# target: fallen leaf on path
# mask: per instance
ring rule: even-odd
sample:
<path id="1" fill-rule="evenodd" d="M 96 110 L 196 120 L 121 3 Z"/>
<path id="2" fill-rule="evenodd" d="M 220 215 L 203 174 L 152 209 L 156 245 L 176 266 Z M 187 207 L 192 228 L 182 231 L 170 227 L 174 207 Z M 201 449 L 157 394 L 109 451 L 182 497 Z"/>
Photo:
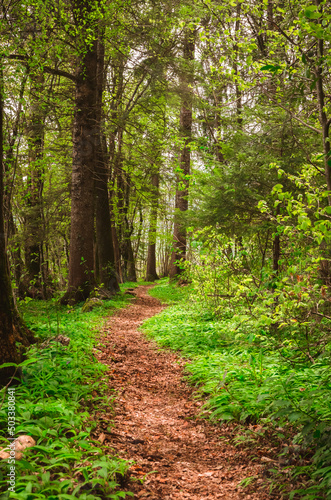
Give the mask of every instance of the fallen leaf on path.
<path id="1" fill-rule="evenodd" d="M 101 444 L 103 444 L 106 438 L 106 436 L 103 432 L 99 435 L 98 440 Z"/>

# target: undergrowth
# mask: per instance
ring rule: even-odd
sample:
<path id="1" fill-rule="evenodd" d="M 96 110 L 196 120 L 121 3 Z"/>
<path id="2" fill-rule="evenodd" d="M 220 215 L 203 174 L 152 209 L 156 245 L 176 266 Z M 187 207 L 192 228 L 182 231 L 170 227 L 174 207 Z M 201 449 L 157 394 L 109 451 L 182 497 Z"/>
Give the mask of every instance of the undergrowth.
<path id="1" fill-rule="evenodd" d="M 209 418 L 223 422 L 236 421 L 246 425 L 260 423 L 274 429 L 285 440 L 291 435 L 292 443 L 298 451 L 295 463 L 285 456 L 291 446 L 283 447 L 282 466 L 272 472 L 274 477 L 285 473 L 287 484 L 295 480 L 295 490 L 290 493 L 291 498 L 320 499 L 331 499 L 331 441 L 330 437 L 331 411 L 330 356 L 320 356 L 314 364 L 302 360 L 294 365 L 289 358 L 271 348 L 266 337 L 249 326 L 249 321 L 243 322 L 240 314 L 218 317 L 202 303 L 196 300 L 193 292 L 162 281 L 149 292 L 160 300 L 173 303 L 159 315 L 149 319 L 143 325 L 144 331 L 162 346 L 180 351 L 189 361 L 186 367 L 189 381 L 197 386 L 197 395 L 207 398 L 203 410 Z"/>
<path id="2" fill-rule="evenodd" d="M 38 343 L 30 348 L 28 355 L 29 364 L 23 367 L 23 380 L 15 387 L 16 407 L 16 423 L 15 436 L 30 435 L 36 442 L 36 446 L 26 449 L 21 460 L 16 460 L 15 469 L 16 480 L 15 493 L 8 490 L 8 461 L 1 461 L 0 482 L 1 500 L 12 498 L 19 500 L 69 500 L 73 499 L 86 500 L 120 499 L 132 494 L 120 491 L 119 486 L 125 476 L 129 463 L 115 456 L 109 455 L 109 451 L 92 436 L 98 424 L 95 414 L 98 410 L 105 414 L 111 427 L 111 411 L 113 395 L 109 395 L 106 372 L 107 368 L 96 360 L 93 351 L 97 335 L 106 316 L 130 303 L 130 296 L 121 293 L 112 299 L 105 301 L 90 312 L 82 313 L 82 304 L 74 307 L 60 306 L 55 300 L 47 301 L 26 300 L 20 303 L 20 311 L 28 327 L 35 333 Z M 3 402 L 0 412 L 0 442 L 2 449 L 8 445 L 8 399 L 3 388 L 0 395 Z M 69 337 L 71 342 L 66 346 L 55 340 L 58 335 Z M 122 290 L 135 285 L 127 283 Z"/>

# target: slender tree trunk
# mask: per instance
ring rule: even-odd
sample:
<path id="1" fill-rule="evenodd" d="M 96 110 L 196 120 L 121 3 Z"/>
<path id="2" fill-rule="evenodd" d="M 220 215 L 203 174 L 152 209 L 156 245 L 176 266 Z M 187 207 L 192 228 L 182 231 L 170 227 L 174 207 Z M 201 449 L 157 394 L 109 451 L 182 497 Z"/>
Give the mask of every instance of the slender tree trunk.
<path id="1" fill-rule="evenodd" d="M 222 149 L 221 139 L 222 137 L 222 123 L 220 107 L 221 107 L 221 99 L 219 95 L 215 95 L 216 113 L 215 119 L 216 131 L 215 152 L 216 158 L 219 163 L 224 163 L 225 161 Z"/>
<path id="2" fill-rule="evenodd" d="M 126 257 L 125 261 L 126 277 L 127 281 L 132 282 L 136 282 L 137 280 L 135 261 L 134 254 L 132 246 L 131 236 L 128 232 L 127 234 L 125 246 L 126 246 L 125 258 Z"/>
<path id="3" fill-rule="evenodd" d="M 184 143 L 180 155 L 180 164 L 181 172 L 177 177 L 177 183 L 175 203 L 175 217 L 173 239 L 173 245 L 174 247 L 170 269 L 170 279 L 182 273 L 183 269 L 180 265 L 180 261 L 185 261 L 186 257 L 186 229 L 182 220 L 179 219 L 178 215 L 186 212 L 188 208 L 188 195 L 190 168 L 190 148 L 189 144 L 191 139 L 192 127 L 192 94 L 189 85 L 189 80 L 188 76 L 184 74 L 182 78 L 182 103 L 180 117 L 180 132 Z M 194 33 L 189 30 L 186 34 L 184 42 L 184 58 L 188 63 L 194 59 Z"/>
<path id="4" fill-rule="evenodd" d="M 323 72 L 322 67 L 318 64 L 315 71 L 316 75 L 316 86 L 317 98 L 319 113 L 319 118 L 322 128 L 323 145 L 324 155 L 324 160 L 325 176 L 327 188 L 328 191 L 331 191 L 331 166 L 328 164 L 331 158 L 330 153 L 331 149 L 330 145 L 329 134 L 330 120 L 328 120 L 325 109 L 325 95 L 323 85 Z M 324 44 L 323 40 L 318 40 L 318 58 L 320 61 L 323 57 L 324 51 Z M 331 197 L 329 194 L 328 199 L 329 206 L 331 204 Z"/>
<path id="5" fill-rule="evenodd" d="M 241 5 L 242 4 L 238 3 L 236 9 L 235 35 L 235 39 L 234 52 L 235 52 L 234 67 L 235 74 L 237 78 L 240 77 L 240 74 L 238 66 L 239 56 L 239 43 L 240 27 L 240 23 Z M 242 113 L 242 92 L 239 84 L 237 79 L 235 84 L 236 102 L 236 106 L 237 122 L 239 130 L 241 130 L 243 122 Z"/>
<path id="6" fill-rule="evenodd" d="M 317 64 L 315 68 L 317 101 L 319 112 L 319 119 L 322 129 L 322 133 L 324 157 L 324 168 L 327 190 L 329 191 L 328 198 L 328 205 L 331 206 L 331 164 L 331 150 L 329 134 L 331 119 L 328 119 L 326 112 L 325 99 L 325 94 L 323 82 L 324 78 L 324 73 L 321 65 L 324 58 L 324 41 L 320 38 L 317 42 Z M 330 268 L 330 259 L 331 251 L 330 246 L 324 242 L 320 245 L 321 253 L 325 258 L 323 258 L 320 263 L 320 273 L 324 283 L 326 286 L 330 287 L 331 281 L 330 277 L 331 273 Z M 323 3 L 319 0 L 315 0 L 315 4 L 319 9 L 322 14 Z"/>
<path id="7" fill-rule="evenodd" d="M 44 168 L 43 163 L 44 135 L 44 123 L 45 115 L 40 102 L 40 97 L 43 91 L 44 79 L 43 75 L 40 73 L 31 76 L 31 96 L 32 102 L 27 133 L 28 131 L 29 163 L 29 175 L 27 185 L 27 200 L 24 235 L 25 261 L 26 272 L 23 285 L 25 290 L 25 294 L 34 298 L 45 298 L 43 291 L 42 253 L 43 237 L 43 204 L 42 200 Z"/>
<path id="8" fill-rule="evenodd" d="M 88 42 L 77 59 L 77 66 L 75 96 L 75 114 L 73 136 L 73 157 L 71 187 L 71 229 L 68 289 L 61 302 L 66 303 L 75 303 L 86 299 L 95 285 L 93 248 L 94 222 L 94 185 L 95 159 L 97 155 L 96 105 L 97 57 L 97 36 Z M 75 14 L 77 26 L 84 25 L 84 32 L 88 28 L 87 24 L 86 10 L 88 13 L 91 7 L 90 3 L 80 0 L 75 3 Z"/>
<path id="9" fill-rule="evenodd" d="M 273 270 L 275 275 L 277 275 L 279 271 L 279 262 L 281 249 L 280 244 L 280 237 L 277 233 L 274 237 L 273 242 Z"/>
<path id="10" fill-rule="evenodd" d="M 118 220 L 118 234 L 120 254 L 121 254 L 122 276 L 123 281 L 137 281 L 135 266 L 135 262 L 131 239 L 132 229 L 130 226 L 128 219 L 128 210 L 130 198 L 130 179 L 128 174 L 122 169 L 122 131 L 119 129 L 118 138 L 118 150 L 116 155 L 115 168 L 117 184 L 116 182 L 118 205 L 117 204 Z"/>
<path id="11" fill-rule="evenodd" d="M 123 209 L 123 216 L 122 242 L 121 249 L 122 247 L 123 266 L 124 270 L 123 272 L 125 281 L 135 282 L 137 281 L 135 261 L 131 238 L 133 231 L 133 227 L 132 223 L 129 223 L 128 216 L 128 212 L 130 200 L 130 179 L 128 174 L 126 174 L 125 179 L 125 183 L 124 187 L 125 197 Z"/>
<path id="12" fill-rule="evenodd" d="M 127 176 L 126 180 L 126 184 L 122 184 L 124 195 L 123 205 L 121 211 L 122 218 L 121 229 L 121 242 L 120 246 L 122 259 L 123 263 L 123 277 L 124 281 L 136 282 L 137 280 L 135 265 L 135 261 L 131 238 L 133 228 L 128 219 L 128 210 L 130 198 L 130 188 L 129 179 Z"/>
<path id="13" fill-rule="evenodd" d="M 114 254 L 115 270 L 117 278 L 120 283 L 124 282 L 122 273 L 121 260 L 120 247 L 117 233 L 116 228 L 116 226 L 113 213 L 111 210 L 110 214 L 111 220 L 111 224 L 112 238 Z"/>
<path id="14" fill-rule="evenodd" d="M 152 174 L 152 178 L 151 180 L 153 188 L 152 204 L 151 208 L 150 217 L 149 229 L 148 236 L 148 251 L 147 260 L 146 281 L 155 281 L 158 277 L 156 269 L 156 234 L 157 222 L 158 208 L 159 172 L 157 172 Z"/>
<path id="15" fill-rule="evenodd" d="M 110 212 L 115 265 L 116 276 L 119 282 L 124 283 L 121 262 L 120 237 L 120 223 L 118 226 L 119 231 L 117 231 L 116 222 L 116 216 L 121 205 L 118 183 L 119 181 L 119 172 L 121 171 L 122 153 L 122 139 L 123 131 L 119 123 L 119 116 L 121 111 L 124 88 L 124 65 L 125 57 L 120 53 L 113 59 L 112 70 L 112 83 L 113 81 L 112 92 L 113 98 L 111 104 L 111 114 L 110 118 L 111 126 L 111 130 L 109 140 L 109 151 L 110 165 L 112 166 L 113 188 L 110 193 L 110 204 L 111 208 Z M 115 192 L 114 194 L 115 184 L 119 199 L 119 203 L 117 207 L 114 206 Z M 116 149 L 116 137 L 117 139 L 117 152 Z"/>
<path id="16" fill-rule="evenodd" d="M 96 124 L 98 137 L 95 185 L 96 217 L 96 235 L 98 256 L 99 274 L 99 281 L 108 293 L 113 294 L 119 291 L 119 287 L 116 274 L 110 209 L 108 185 L 109 173 L 109 166 L 104 148 L 106 143 L 102 139 L 102 110 L 103 96 L 104 74 L 104 46 L 100 36 L 98 42 L 98 57 L 97 80 L 97 120 Z"/>
<path id="17" fill-rule="evenodd" d="M 112 237 L 114 257 L 115 271 L 118 282 L 123 283 L 123 278 L 121 264 L 121 260 L 120 247 L 119 240 L 116 228 L 116 224 L 114 212 L 114 185 L 116 181 L 117 175 L 117 163 L 115 147 L 115 141 L 116 133 L 112 133 L 110 139 L 109 154 L 110 152 L 110 161 L 113 166 L 113 175 L 110 177 L 113 177 L 112 183 L 113 187 L 109 193 L 110 217 Z"/>

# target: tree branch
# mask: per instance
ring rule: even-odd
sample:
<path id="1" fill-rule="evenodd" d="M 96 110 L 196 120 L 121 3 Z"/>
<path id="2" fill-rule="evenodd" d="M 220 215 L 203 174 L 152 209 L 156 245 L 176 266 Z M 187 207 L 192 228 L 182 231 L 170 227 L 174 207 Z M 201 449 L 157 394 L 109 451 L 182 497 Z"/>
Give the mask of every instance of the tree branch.
<path id="1" fill-rule="evenodd" d="M 42 66 L 42 70 L 47 73 L 54 75 L 61 76 L 71 80 L 71 81 L 76 82 L 77 78 L 73 75 L 63 70 L 58 69 L 56 68 L 52 68 L 48 66 Z M 13 60 L 17 60 L 21 62 L 25 65 L 27 66 L 28 65 L 28 61 L 26 56 L 12 54 L 8 56 L 7 55 L 7 59 Z"/>
<path id="2" fill-rule="evenodd" d="M 282 109 L 286 111 L 291 117 L 299 122 L 306 127 L 315 132 L 319 134 L 322 134 L 322 130 L 315 127 L 307 123 L 292 112 L 291 110 L 284 106 L 275 99 L 267 92 L 264 89 L 263 92 L 271 101 Z"/>

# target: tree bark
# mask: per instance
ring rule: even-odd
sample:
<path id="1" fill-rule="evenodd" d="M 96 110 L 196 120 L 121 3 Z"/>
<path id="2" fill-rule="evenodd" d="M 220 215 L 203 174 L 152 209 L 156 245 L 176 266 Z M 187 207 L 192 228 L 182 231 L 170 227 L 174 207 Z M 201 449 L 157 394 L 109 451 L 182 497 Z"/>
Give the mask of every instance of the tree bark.
<path id="1" fill-rule="evenodd" d="M 81 40 L 80 54 L 77 58 L 77 67 L 75 97 L 75 113 L 73 135 L 73 156 L 71 186 L 71 225 L 68 290 L 62 299 L 61 303 L 76 303 L 86 299 L 95 286 L 93 246 L 94 224 L 94 185 L 95 159 L 97 155 L 98 134 L 96 124 L 96 107 L 97 57 L 97 35 L 91 41 L 91 32 L 87 33 L 89 38 L 88 42 Z M 86 13 L 90 11 L 92 3 L 82 0 L 78 0 L 75 4 L 74 12 L 77 26 L 84 26 L 81 31 L 85 32 L 91 27 L 92 35 L 97 28 L 89 25 Z M 82 33 L 81 38 L 85 38 Z"/>
<path id="2" fill-rule="evenodd" d="M 98 42 L 97 91 L 97 119 L 96 123 L 97 129 L 97 154 L 95 184 L 96 220 L 96 236 L 98 257 L 99 273 L 98 280 L 107 293 L 113 294 L 119 291 L 119 286 L 116 274 L 113 240 L 108 187 L 109 173 L 109 165 L 105 150 L 106 146 L 102 136 L 102 110 L 104 77 L 104 46 L 100 34 Z"/>
<path id="3" fill-rule="evenodd" d="M 132 245 L 131 236 L 128 231 L 126 234 L 125 241 L 125 251 L 124 255 L 125 261 L 125 277 L 126 277 L 125 281 L 133 282 L 137 282 L 137 277 L 136 273 L 135 260 Z"/>
<path id="4" fill-rule="evenodd" d="M 156 232 L 157 224 L 159 187 L 159 171 L 152 174 L 151 182 L 153 189 L 149 228 L 148 237 L 148 251 L 147 260 L 146 281 L 154 281 L 159 278 L 156 269 Z"/>
<path id="5" fill-rule="evenodd" d="M 239 64 L 238 66 L 239 58 L 239 49 L 240 25 L 241 5 L 242 4 L 238 3 L 236 9 L 235 35 L 235 40 L 234 51 L 235 55 L 234 64 L 234 69 L 236 77 L 235 85 L 236 101 L 236 106 L 237 122 L 239 130 L 241 130 L 243 125 L 242 108 L 242 92 L 238 80 L 240 77 Z"/>
<path id="6" fill-rule="evenodd" d="M 133 230 L 132 224 L 129 223 L 128 216 L 128 211 L 130 199 L 130 176 L 122 167 L 123 158 L 122 155 L 122 136 L 123 132 L 120 128 L 118 135 L 118 150 L 116 155 L 115 164 L 116 179 L 117 181 L 116 185 L 118 221 L 119 221 L 117 226 L 118 232 L 119 248 L 121 256 L 121 270 L 123 282 L 130 281 L 137 282 L 134 254 L 132 246 L 131 237 Z"/>
<path id="7" fill-rule="evenodd" d="M 274 237 L 273 242 L 273 270 L 275 275 L 278 275 L 279 269 L 279 262 L 281 250 L 280 243 L 280 237 L 277 233 Z"/>
<path id="8" fill-rule="evenodd" d="M 44 78 L 42 74 L 30 74 L 31 82 L 31 98 L 32 102 L 27 130 L 27 134 L 29 157 L 29 174 L 27 184 L 27 201 L 25 217 L 24 239 L 25 243 L 24 247 L 26 271 L 23 282 L 23 288 L 26 295 L 35 298 L 47 298 L 45 295 L 45 287 L 43 284 L 47 278 L 42 268 L 43 222 L 43 205 L 42 200 L 44 167 L 43 162 L 44 136 L 44 124 L 45 114 L 41 106 L 40 99 L 44 83 Z"/>
<path id="9" fill-rule="evenodd" d="M 175 202 L 175 217 L 173 239 L 173 248 L 170 270 L 170 278 L 174 278 L 182 273 L 183 269 L 180 263 L 186 260 L 186 229 L 181 219 L 177 216 L 184 213 L 188 210 L 188 197 L 190 166 L 190 144 L 192 129 L 192 93 L 189 85 L 190 79 L 185 72 L 182 77 L 182 103 L 180 115 L 180 133 L 184 143 L 180 155 L 180 167 L 181 171 L 177 178 L 177 184 Z M 194 32 L 188 31 L 185 36 L 183 49 L 184 53 L 184 60 L 188 63 L 194 59 Z"/>
<path id="10" fill-rule="evenodd" d="M 27 346 L 33 341 L 33 337 L 31 333 L 24 330 L 14 303 L 10 278 L 6 245 L 4 214 L 4 183 L 3 148 L 3 85 L 2 70 L 1 66 L 2 62 L 0 58 L 0 365 L 4 363 L 20 363 L 24 354 L 16 346 L 16 341 Z M 8 367 L 0 370 L 0 385 L 6 385 L 15 372 L 15 368 Z"/>
<path id="11" fill-rule="evenodd" d="M 331 192 L 331 167 L 329 163 L 331 159 L 331 149 L 330 145 L 329 134 L 330 120 L 328 120 L 325 109 L 325 94 L 323 86 L 323 69 L 320 64 L 317 64 L 315 71 L 316 75 L 316 86 L 317 98 L 319 113 L 319 118 L 322 130 L 324 157 L 325 178 L 326 180 L 327 190 Z M 324 48 L 324 44 L 323 40 L 318 40 L 318 49 L 317 56 L 319 61 L 323 60 Z M 331 205 L 331 197 L 329 193 L 328 200 L 329 205 Z M 317 5 L 319 5 L 319 1 L 316 1 Z"/>

